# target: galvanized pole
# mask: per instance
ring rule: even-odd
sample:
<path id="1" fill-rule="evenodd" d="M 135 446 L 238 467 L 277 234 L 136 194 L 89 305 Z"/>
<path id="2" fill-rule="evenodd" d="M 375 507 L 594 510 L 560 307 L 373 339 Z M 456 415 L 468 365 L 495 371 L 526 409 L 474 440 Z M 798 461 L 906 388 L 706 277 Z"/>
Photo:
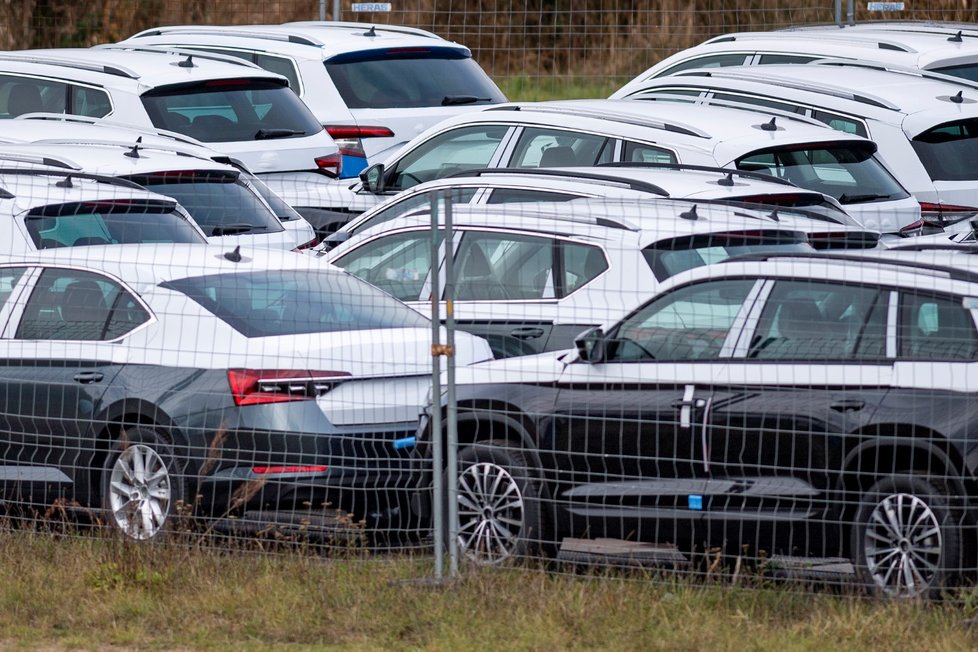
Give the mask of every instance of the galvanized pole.
<path id="1" fill-rule="evenodd" d="M 446 253 L 445 268 L 446 335 L 447 345 L 447 408 L 446 412 L 447 428 L 447 471 L 449 573 L 451 578 L 458 576 L 458 468 L 457 461 L 458 445 L 457 408 L 455 380 L 455 326 L 453 305 L 454 293 L 454 281 L 453 258 L 451 246 L 453 239 L 453 217 L 450 193 L 446 193 L 443 207 L 444 213 Z"/>
<path id="2" fill-rule="evenodd" d="M 334 0 L 333 9 L 333 21 L 339 21 L 341 13 L 341 5 L 340 0 Z"/>
<path id="3" fill-rule="evenodd" d="M 435 580 L 441 580 L 443 576 L 444 564 L 443 544 L 445 531 L 443 497 L 443 460 L 442 441 L 443 435 L 441 405 L 440 358 L 442 350 L 440 343 L 440 329 L 439 254 L 440 249 L 439 232 L 438 205 L 441 193 L 432 190 L 429 194 L 431 211 L 431 316 L 432 338 L 431 348 L 432 360 L 431 429 L 432 449 L 433 497 L 433 520 L 435 555 Z"/>
<path id="4" fill-rule="evenodd" d="M 319 21 L 325 21 L 326 11 L 326 0 L 320 0 L 319 5 Z"/>
<path id="5" fill-rule="evenodd" d="M 842 6 L 842 0 L 835 0 L 835 21 L 838 27 L 843 27 Z"/>
<path id="6" fill-rule="evenodd" d="M 855 15 L 854 0 L 847 0 L 847 21 L 849 26 L 855 25 Z"/>

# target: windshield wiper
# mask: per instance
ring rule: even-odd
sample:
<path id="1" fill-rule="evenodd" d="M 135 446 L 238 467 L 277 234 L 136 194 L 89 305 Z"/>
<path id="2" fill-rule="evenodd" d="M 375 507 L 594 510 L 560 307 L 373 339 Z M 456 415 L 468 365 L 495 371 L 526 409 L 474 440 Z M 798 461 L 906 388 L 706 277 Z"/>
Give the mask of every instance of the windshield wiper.
<path id="1" fill-rule="evenodd" d="M 305 131 L 283 128 L 263 129 L 258 130 L 255 135 L 255 140 L 282 138 L 297 135 L 306 135 Z"/>
<path id="2" fill-rule="evenodd" d="M 892 198 L 890 194 L 857 194 L 851 195 L 844 193 L 837 199 L 841 204 L 850 203 L 857 203 L 878 200 L 883 200 Z"/>
<path id="3" fill-rule="evenodd" d="M 267 230 L 267 226 L 261 225 L 243 224 L 226 224 L 213 227 L 211 234 L 213 236 L 235 235 L 259 231 Z"/>
<path id="4" fill-rule="evenodd" d="M 447 95 L 442 99 L 441 104 L 443 106 L 449 106 L 469 104 L 480 102 L 491 102 L 493 98 L 480 97 L 472 95 Z"/>

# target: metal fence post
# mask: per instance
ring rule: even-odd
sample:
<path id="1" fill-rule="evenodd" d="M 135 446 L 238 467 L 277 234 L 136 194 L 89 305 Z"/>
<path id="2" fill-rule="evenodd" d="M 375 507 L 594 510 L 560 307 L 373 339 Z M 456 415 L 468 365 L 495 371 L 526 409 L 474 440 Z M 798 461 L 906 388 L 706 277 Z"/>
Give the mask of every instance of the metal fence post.
<path id="1" fill-rule="evenodd" d="M 851 26 L 855 24 L 855 13 L 854 0 L 847 0 L 847 23 Z"/>
<path id="2" fill-rule="evenodd" d="M 842 7 L 842 0 L 835 0 L 835 10 L 834 12 L 835 22 L 837 26 L 841 27 L 843 26 Z"/>
<path id="3" fill-rule="evenodd" d="M 452 204 L 450 194 L 446 192 L 443 203 L 446 247 L 445 274 L 445 285 L 447 358 L 446 362 L 447 374 L 447 406 L 446 410 L 447 430 L 447 453 L 446 458 L 447 472 L 449 573 L 451 578 L 458 576 L 458 485 L 457 480 L 458 470 L 457 461 L 458 445 L 457 406 L 455 389 L 455 326 L 453 304 L 455 286 L 453 255 L 450 248 L 453 238 Z"/>
<path id="4" fill-rule="evenodd" d="M 440 249 L 438 205 L 441 193 L 437 190 L 429 193 L 431 213 L 431 273 L 432 379 L 431 424 L 433 488 L 433 529 L 435 557 L 435 579 L 439 580 L 443 578 L 444 562 L 443 544 L 444 538 L 443 473 L 442 429 L 440 360 L 441 352 L 440 338 L 439 253 Z"/>
<path id="5" fill-rule="evenodd" d="M 334 0 L 333 9 L 333 14 L 332 19 L 335 21 L 340 21 L 341 13 L 341 4 L 340 0 Z"/>

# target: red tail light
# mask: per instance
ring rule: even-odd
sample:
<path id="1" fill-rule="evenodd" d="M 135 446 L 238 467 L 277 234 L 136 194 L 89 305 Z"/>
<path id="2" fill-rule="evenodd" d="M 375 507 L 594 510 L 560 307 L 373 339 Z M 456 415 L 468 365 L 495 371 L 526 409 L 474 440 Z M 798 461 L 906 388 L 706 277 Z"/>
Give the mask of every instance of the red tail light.
<path id="1" fill-rule="evenodd" d="M 313 248 L 314 247 L 319 244 L 320 241 L 319 238 L 313 238 L 313 239 L 305 243 L 299 245 L 292 250 L 293 251 L 297 252 Z"/>
<path id="2" fill-rule="evenodd" d="M 318 170 L 331 177 L 337 177 L 340 175 L 342 167 L 341 157 L 339 153 L 314 158 Z"/>
<path id="3" fill-rule="evenodd" d="M 325 129 L 335 141 L 342 155 L 366 158 L 361 139 L 375 137 L 394 137 L 394 132 L 387 127 L 375 126 L 335 125 L 326 125 Z"/>
<path id="4" fill-rule="evenodd" d="M 311 400 L 329 391 L 345 378 L 352 376 L 348 372 L 334 371 L 323 371 L 251 369 L 229 369 L 228 380 L 235 405 L 239 406 L 296 401 Z"/>
<path id="5" fill-rule="evenodd" d="M 906 237 L 925 235 L 929 235 L 939 233 L 944 230 L 941 222 L 932 218 L 923 218 L 899 228 L 899 235 Z"/>
<path id="6" fill-rule="evenodd" d="M 260 466 L 252 467 L 252 473 L 260 475 L 273 474 L 308 473 L 325 472 L 329 467 L 318 465 L 306 465 L 304 466 Z"/>
<path id="7" fill-rule="evenodd" d="M 973 217 L 978 213 L 978 208 L 967 206 L 946 204 L 942 203 L 920 202 L 921 213 L 924 221 L 939 224 L 950 224 Z"/>

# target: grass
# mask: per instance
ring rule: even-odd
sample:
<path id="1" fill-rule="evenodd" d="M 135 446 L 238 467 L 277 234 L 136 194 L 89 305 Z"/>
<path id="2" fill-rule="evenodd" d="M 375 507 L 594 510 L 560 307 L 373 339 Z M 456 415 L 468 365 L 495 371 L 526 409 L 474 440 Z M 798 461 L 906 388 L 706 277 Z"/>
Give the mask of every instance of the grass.
<path id="1" fill-rule="evenodd" d="M 431 562 L 425 559 L 389 558 L 328 559 L 310 554 L 264 555 L 183 548 L 175 545 L 137 545 L 94 537 L 56 537 L 27 532 L 0 532 L 0 646 L 4 649 L 210 649 L 503 650 L 650 649 L 673 650 L 778 649 L 782 650 L 891 649 L 949 650 L 978 648 L 978 631 L 964 622 L 978 611 L 978 600 L 965 599 L 951 604 L 906 604 L 855 599 L 788 588 L 758 590 L 636 578 L 567 576 L 527 569 L 465 569 L 463 580 L 434 587 L 408 581 L 430 576 Z"/>
<path id="2" fill-rule="evenodd" d="M 495 80 L 506 97 L 512 101 L 540 101 L 560 99 L 606 98 L 630 79 L 613 77 L 607 78 L 575 77 L 534 77 L 524 76 L 506 77 Z"/>

